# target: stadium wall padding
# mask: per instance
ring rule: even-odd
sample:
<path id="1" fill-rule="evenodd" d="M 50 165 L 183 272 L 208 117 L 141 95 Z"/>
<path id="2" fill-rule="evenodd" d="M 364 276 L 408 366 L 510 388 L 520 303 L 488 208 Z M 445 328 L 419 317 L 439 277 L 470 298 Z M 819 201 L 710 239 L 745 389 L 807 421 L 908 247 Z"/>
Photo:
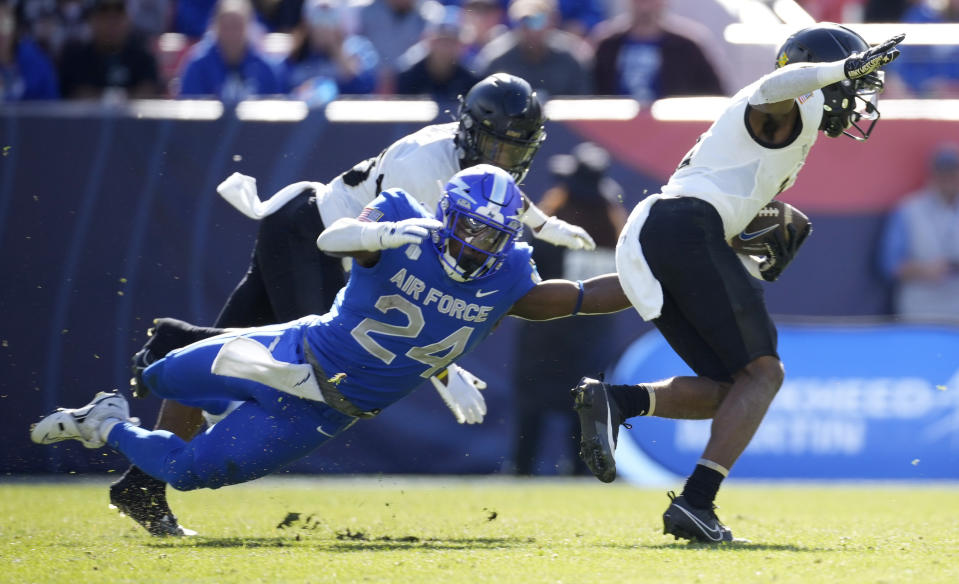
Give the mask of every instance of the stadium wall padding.
<path id="1" fill-rule="evenodd" d="M 326 181 L 421 125 L 411 123 L 330 123 L 319 109 L 299 123 L 243 122 L 228 110 L 217 120 L 141 119 L 116 110 L 4 107 L 0 108 L 0 441 L 0 474 L 116 470 L 125 466 L 120 456 L 107 450 L 89 451 L 74 443 L 42 448 L 28 441 L 28 424 L 57 405 L 81 406 L 98 390 L 128 386 L 130 356 L 142 343 L 152 318 L 172 316 L 207 325 L 246 269 L 257 226 L 215 195 L 215 186 L 235 170 L 257 177 L 261 196 L 299 179 Z M 879 316 L 888 310 L 889 289 L 876 273 L 873 248 L 886 211 L 901 194 L 921 184 L 926 155 L 941 137 L 956 134 L 957 123 L 883 120 L 868 144 L 821 138 L 795 188 L 783 197 L 809 213 L 816 230 L 798 259 L 780 281 L 767 287 L 769 308 L 775 313 L 812 316 Z M 518 323 L 508 322 L 462 364 L 489 382 L 487 423 L 459 427 L 428 384 L 374 420 L 362 422 L 317 453 L 289 468 L 290 472 L 487 473 L 509 467 L 513 448 L 516 392 L 566 392 L 568 387 L 513 387 L 512 366 L 524 353 L 516 342 Z M 657 189 L 707 123 L 666 123 L 644 114 L 629 122 L 549 122 L 548 138 L 523 187 L 535 200 L 551 183 L 546 160 L 588 138 L 610 149 L 615 160 L 609 174 L 624 187 L 624 203 L 630 206 Z M 609 360 L 650 327 L 631 311 L 616 315 L 608 332 Z M 159 400 L 134 400 L 134 414 L 152 426 Z M 546 459 L 573 444 L 569 430 L 547 445 Z M 551 463 L 542 472 L 557 472 Z"/>

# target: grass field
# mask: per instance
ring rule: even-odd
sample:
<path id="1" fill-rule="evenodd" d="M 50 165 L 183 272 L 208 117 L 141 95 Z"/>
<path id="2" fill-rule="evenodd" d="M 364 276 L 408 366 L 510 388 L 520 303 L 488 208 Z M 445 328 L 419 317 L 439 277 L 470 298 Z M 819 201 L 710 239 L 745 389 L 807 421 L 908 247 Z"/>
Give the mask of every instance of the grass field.
<path id="1" fill-rule="evenodd" d="M 619 582 L 792 582 L 959 583 L 959 488 L 955 486 L 792 486 L 729 484 L 721 494 L 719 515 L 737 534 L 753 543 L 711 547 L 677 542 L 662 535 L 661 514 L 669 501 L 661 490 L 640 490 L 624 484 L 603 485 L 593 480 L 417 479 L 398 478 L 265 480 L 221 490 L 170 494 L 171 503 L 184 524 L 200 532 L 196 537 L 156 539 L 107 507 L 106 480 L 73 479 L 54 483 L 0 482 L 0 583 L 191 582 L 498 582 L 614 583 Z"/>

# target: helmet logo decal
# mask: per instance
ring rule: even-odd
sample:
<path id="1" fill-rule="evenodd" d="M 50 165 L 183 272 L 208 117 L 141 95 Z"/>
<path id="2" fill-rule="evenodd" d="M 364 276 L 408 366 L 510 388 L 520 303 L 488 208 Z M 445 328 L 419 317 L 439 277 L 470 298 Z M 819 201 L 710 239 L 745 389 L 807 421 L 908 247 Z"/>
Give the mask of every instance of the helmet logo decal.
<path id="1" fill-rule="evenodd" d="M 777 67 L 783 67 L 789 63 L 789 59 L 785 51 L 780 53 L 780 54 L 777 60 Z"/>
<path id="2" fill-rule="evenodd" d="M 477 205 L 477 201 L 469 195 L 470 187 L 460 176 L 454 176 L 449 182 L 447 186 L 447 190 Z"/>

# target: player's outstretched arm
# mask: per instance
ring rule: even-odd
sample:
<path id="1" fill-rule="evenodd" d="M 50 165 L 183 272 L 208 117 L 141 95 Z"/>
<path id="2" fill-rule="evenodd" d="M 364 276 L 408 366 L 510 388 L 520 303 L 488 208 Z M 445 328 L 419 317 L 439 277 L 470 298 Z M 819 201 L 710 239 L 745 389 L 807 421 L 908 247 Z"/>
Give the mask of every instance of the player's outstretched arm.
<path id="1" fill-rule="evenodd" d="M 754 106 L 766 106 L 758 108 L 764 111 L 774 111 L 778 109 L 791 108 L 794 99 L 826 86 L 848 79 L 859 79 L 889 64 L 899 56 L 900 51 L 895 47 L 905 39 L 905 34 L 900 34 L 873 48 L 850 56 L 843 60 L 826 63 L 811 63 L 805 62 L 786 65 L 766 75 L 757 89 L 749 99 L 749 103 Z"/>
<path id="2" fill-rule="evenodd" d="M 589 251 L 594 250 L 596 246 L 594 241 L 585 229 L 552 216 L 548 216 L 523 194 L 523 198 L 526 204 L 526 209 L 522 218 L 523 223 L 530 227 L 535 237 L 551 244 L 572 249 L 583 249 Z"/>
<path id="3" fill-rule="evenodd" d="M 600 314 L 616 312 L 631 307 L 630 303 L 622 289 L 617 275 L 610 273 L 579 282 L 558 279 L 544 281 L 534 287 L 514 304 L 509 314 L 529 320 L 547 320 L 580 314 Z"/>
<path id="4" fill-rule="evenodd" d="M 361 265 L 370 266 L 377 262 L 381 250 L 399 247 L 410 244 L 420 244 L 429 234 L 430 230 L 441 228 L 443 223 L 431 218 L 419 217 L 393 222 L 389 221 L 379 222 L 364 221 L 354 218 L 341 218 L 325 229 L 317 239 L 317 247 L 327 254 L 339 257 L 347 256 L 352 257 Z"/>

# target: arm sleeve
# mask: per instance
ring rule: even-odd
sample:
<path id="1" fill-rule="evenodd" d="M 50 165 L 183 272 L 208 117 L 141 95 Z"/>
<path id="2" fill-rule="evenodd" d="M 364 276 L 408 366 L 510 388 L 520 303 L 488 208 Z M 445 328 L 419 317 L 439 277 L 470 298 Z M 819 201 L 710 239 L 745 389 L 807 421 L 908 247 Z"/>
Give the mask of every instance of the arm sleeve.
<path id="1" fill-rule="evenodd" d="M 338 219 L 325 229 L 317 238 L 316 244 L 320 251 L 338 253 L 364 251 L 381 251 L 383 247 L 380 237 L 384 230 L 390 227 L 384 225 L 400 218 L 403 214 L 398 209 L 402 194 L 388 191 L 381 194 L 362 210 L 358 218 L 346 217 Z"/>
<path id="2" fill-rule="evenodd" d="M 361 221 L 355 218 L 340 218 L 322 232 L 317 239 L 317 247 L 324 252 L 379 251 L 382 247 L 379 243 L 379 228 L 384 224 L 378 223 Z"/>
<path id="3" fill-rule="evenodd" d="M 846 79 L 844 69 L 845 60 L 828 63 L 797 63 L 780 68 L 764 76 L 757 88 L 749 98 L 749 104 L 756 105 L 785 101 L 799 97 L 826 86 Z"/>

